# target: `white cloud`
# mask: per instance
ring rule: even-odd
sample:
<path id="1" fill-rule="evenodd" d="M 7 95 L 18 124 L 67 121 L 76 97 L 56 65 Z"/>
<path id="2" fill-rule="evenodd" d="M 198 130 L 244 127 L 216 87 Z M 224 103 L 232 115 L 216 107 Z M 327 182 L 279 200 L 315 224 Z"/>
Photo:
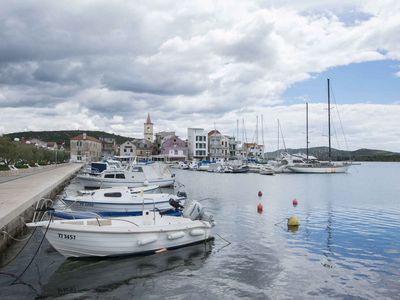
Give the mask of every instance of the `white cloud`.
<path id="1" fill-rule="evenodd" d="M 210 128 L 215 120 L 228 134 L 238 118 L 255 119 L 255 115 L 264 112 L 267 120 L 279 118 L 284 119 L 289 142 L 301 146 L 293 132 L 300 130 L 301 108 L 284 104 L 281 95 L 292 85 L 330 68 L 354 63 L 389 59 L 400 60 L 400 45 L 396 37 L 400 36 L 400 5 L 398 1 L 348 1 L 344 4 L 331 0 L 318 1 L 304 0 L 299 1 L 187 1 L 180 3 L 169 1 L 126 2 L 122 1 L 71 1 L 67 4 L 52 1 L 42 2 L 30 1 L 5 3 L 0 13 L 0 125 L 3 131 L 10 132 L 23 129 L 42 130 L 77 128 L 100 129 L 130 136 L 141 134 L 144 119 L 148 111 L 153 113 L 158 130 L 175 129 L 185 137 L 184 127 L 199 125 Z M 382 142 L 382 148 L 400 151 L 400 146 L 388 140 L 396 137 L 391 128 L 380 125 L 373 120 L 384 121 L 373 115 L 365 125 L 359 107 L 378 110 L 380 114 L 396 117 L 397 105 L 375 107 L 350 105 L 358 114 L 347 113 L 349 120 L 346 124 L 355 148 Z M 10 113 L 15 114 L 16 123 L 8 117 Z"/>

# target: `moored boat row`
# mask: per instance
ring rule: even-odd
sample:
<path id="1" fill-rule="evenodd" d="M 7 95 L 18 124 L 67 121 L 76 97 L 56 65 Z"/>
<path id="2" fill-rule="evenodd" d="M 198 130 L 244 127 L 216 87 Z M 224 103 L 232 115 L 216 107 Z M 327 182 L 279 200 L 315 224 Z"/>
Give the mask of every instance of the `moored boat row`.
<path id="1" fill-rule="evenodd" d="M 132 165 L 128 168 L 113 168 L 109 170 L 105 169 L 96 175 L 84 175 L 78 176 L 79 181 L 86 187 L 88 177 L 93 181 L 110 187 L 94 190 L 87 190 L 79 191 L 76 195 L 66 194 L 60 199 L 60 205 L 48 211 L 49 220 L 34 220 L 26 225 L 30 227 L 37 227 L 41 228 L 49 242 L 58 252 L 67 257 L 113 256 L 153 252 L 158 250 L 174 248 L 196 243 L 210 239 L 211 228 L 215 225 L 212 215 L 207 214 L 199 202 L 187 198 L 186 193 L 179 191 L 176 195 L 165 193 L 155 193 L 155 186 L 145 186 L 150 179 L 147 165 Z M 108 174 L 124 174 L 124 172 L 132 172 L 135 167 L 143 176 L 141 186 L 133 188 L 118 182 L 110 181 L 106 182 L 101 180 Z M 170 174 L 170 178 L 159 178 L 159 180 L 170 180 L 172 185 L 175 180 L 169 170 L 163 174 Z M 163 170 L 168 170 L 165 165 Z"/>

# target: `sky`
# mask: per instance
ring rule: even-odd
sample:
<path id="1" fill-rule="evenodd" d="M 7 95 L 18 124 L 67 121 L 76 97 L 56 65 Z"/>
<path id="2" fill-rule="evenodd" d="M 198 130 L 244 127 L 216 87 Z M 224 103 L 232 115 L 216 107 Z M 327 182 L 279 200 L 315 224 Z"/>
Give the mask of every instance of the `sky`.
<path id="1" fill-rule="evenodd" d="M 331 79 L 333 134 L 333 146 L 345 150 L 364 148 L 381 149 L 400 152 L 400 1 L 357 0 L 236 1 L 170 1 L 166 0 L 130 1 L 0 1 L 0 134 L 23 131 L 80 129 L 85 130 L 101 130 L 130 137 L 143 137 L 143 125 L 149 111 L 156 131 L 174 131 L 185 139 L 188 127 L 202 127 L 208 130 L 216 128 L 222 133 L 242 138 L 245 131 L 248 142 L 257 141 L 256 122 L 258 116 L 258 143 L 265 142 L 267 150 L 275 150 L 277 142 L 277 119 L 279 119 L 287 148 L 305 147 L 305 103 L 309 102 L 309 126 L 310 146 L 327 146 L 327 78 Z"/>

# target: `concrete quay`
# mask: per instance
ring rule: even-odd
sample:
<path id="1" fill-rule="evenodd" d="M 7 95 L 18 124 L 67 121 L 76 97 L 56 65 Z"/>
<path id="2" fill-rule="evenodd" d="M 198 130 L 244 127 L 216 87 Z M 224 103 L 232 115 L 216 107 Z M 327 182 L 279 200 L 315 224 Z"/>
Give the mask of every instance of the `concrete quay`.
<path id="1" fill-rule="evenodd" d="M 30 222 L 32 218 L 36 205 L 37 201 L 43 198 L 53 198 L 77 172 L 82 168 L 83 164 L 68 163 L 59 165 L 52 168 L 45 169 L 41 169 L 36 172 L 30 173 L 23 176 L 16 176 L 6 181 L 0 182 L 0 231 L 5 231 L 14 237 L 23 231 L 25 222 Z M 0 232 L 0 253 L 10 244 L 11 240 L 6 234 Z"/>

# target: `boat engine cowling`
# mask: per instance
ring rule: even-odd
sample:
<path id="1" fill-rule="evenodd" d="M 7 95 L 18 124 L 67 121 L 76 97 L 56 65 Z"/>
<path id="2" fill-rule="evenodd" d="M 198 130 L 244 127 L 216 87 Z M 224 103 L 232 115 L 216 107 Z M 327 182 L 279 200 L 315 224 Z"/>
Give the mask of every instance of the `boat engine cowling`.
<path id="1" fill-rule="evenodd" d="M 214 225 L 214 223 L 213 216 L 205 212 L 205 208 L 198 202 L 193 200 L 186 200 L 182 213 L 183 217 L 189 218 L 192 220 L 203 220 L 209 222 L 213 225 Z"/>

